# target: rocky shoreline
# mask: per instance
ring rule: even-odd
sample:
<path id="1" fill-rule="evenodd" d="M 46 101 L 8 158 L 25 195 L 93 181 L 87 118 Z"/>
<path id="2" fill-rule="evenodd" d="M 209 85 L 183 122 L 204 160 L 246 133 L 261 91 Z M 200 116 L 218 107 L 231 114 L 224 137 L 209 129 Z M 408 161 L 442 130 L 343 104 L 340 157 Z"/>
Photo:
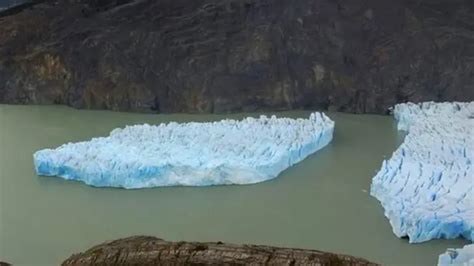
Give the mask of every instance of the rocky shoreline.
<path id="1" fill-rule="evenodd" d="M 265 110 L 311 109 L 364 113 L 386 113 L 388 107 L 400 102 L 443 101 L 473 101 L 474 94 L 474 8 L 470 0 L 404 1 L 376 0 L 334 1 L 330 0 L 195 0 L 165 0 L 161 1 L 139 0 L 39 0 L 0 13 L 0 103 L 15 104 L 63 104 L 78 108 L 167 113 L 171 112 L 214 113 Z"/>
<path id="2" fill-rule="evenodd" d="M 149 236 L 134 236 L 98 245 L 82 253 L 74 254 L 63 262 L 62 266 L 71 265 L 355 265 L 379 265 L 361 258 L 312 250 L 281 248 L 258 245 L 238 245 L 219 242 L 211 243 L 189 242 L 171 242 Z"/>

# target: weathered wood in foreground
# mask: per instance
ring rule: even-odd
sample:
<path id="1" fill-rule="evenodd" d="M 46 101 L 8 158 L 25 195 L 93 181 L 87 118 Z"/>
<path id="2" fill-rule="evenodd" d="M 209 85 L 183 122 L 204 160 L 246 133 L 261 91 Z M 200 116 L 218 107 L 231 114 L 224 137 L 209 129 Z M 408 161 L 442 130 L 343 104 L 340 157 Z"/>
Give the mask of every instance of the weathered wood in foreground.
<path id="1" fill-rule="evenodd" d="M 184 242 L 170 242 L 155 237 L 143 236 L 135 236 L 104 243 L 96 246 L 82 253 L 71 255 L 62 265 L 318 265 L 378 265 L 361 258 L 324 252 L 315 250 L 311 250 L 284 248 L 256 245 L 244 245 L 228 244 L 220 242 L 214 243 Z"/>

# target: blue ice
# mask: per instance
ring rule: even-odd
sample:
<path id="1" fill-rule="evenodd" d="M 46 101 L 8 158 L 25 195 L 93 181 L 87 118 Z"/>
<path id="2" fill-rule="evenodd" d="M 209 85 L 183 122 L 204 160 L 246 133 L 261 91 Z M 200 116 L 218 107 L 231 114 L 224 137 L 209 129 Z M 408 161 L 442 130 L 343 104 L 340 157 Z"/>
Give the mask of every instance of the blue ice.
<path id="1" fill-rule="evenodd" d="M 469 244 L 471 245 L 467 245 L 462 248 L 458 249 L 449 249 L 443 254 L 439 256 L 438 265 L 439 266 L 447 266 L 451 265 L 462 266 L 474 266 L 474 244 Z"/>
<path id="2" fill-rule="evenodd" d="M 408 132 L 403 143 L 393 154 L 391 158 L 383 162 L 382 167 L 373 179 L 371 187 L 371 195 L 375 196 L 381 203 L 385 210 L 385 215 L 389 220 L 396 236 L 401 237 L 409 236 L 410 244 L 440 238 L 450 238 L 463 237 L 470 240 L 474 240 L 474 121 L 474 102 L 466 103 L 442 103 L 426 102 L 418 104 L 409 103 L 396 105 L 394 109 L 394 115 L 398 123 L 398 128 Z"/>
<path id="3" fill-rule="evenodd" d="M 323 113 L 313 113 L 306 119 L 297 119 L 260 116 L 259 118 L 246 118 L 240 121 L 230 120 L 202 123 L 193 122 L 187 123 L 171 123 L 156 125 L 135 125 L 113 130 L 108 137 L 93 138 L 89 141 L 65 144 L 55 149 L 45 149 L 34 153 L 34 163 L 37 174 L 44 176 L 57 176 L 69 180 L 78 180 L 95 187 L 120 187 L 130 189 L 166 186 L 203 186 L 233 184 L 252 184 L 275 178 L 279 173 L 327 145 L 333 138 L 334 122 Z"/>

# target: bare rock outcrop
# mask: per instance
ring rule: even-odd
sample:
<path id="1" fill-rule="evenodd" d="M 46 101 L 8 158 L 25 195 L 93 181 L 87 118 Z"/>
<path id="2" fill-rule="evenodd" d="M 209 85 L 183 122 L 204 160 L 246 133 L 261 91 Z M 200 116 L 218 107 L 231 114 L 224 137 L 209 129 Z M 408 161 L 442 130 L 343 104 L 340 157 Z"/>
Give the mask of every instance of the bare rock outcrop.
<path id="1" fill-rule="evenodd" d="M 470 0 L 292 0 L 37 0 L 0 13 L 0 103 L 27 104 L 64 104 L 78 108 L 86 108 L 154 112 L 222 112 L 268 110 L 309 109 L 330 110 L 360 113 L 385 113 L 388 107 L 400 102 L 441 101 L 474 101 L 474 2 Z"/>
<path id="2" fill-rule="evenodd" d="M 170 242 L 155 237 L 143 236 L 134 236 L 98 245 L 82 253 L 73 255 L 62 263 L 63 266 L 80 265 L 355 265 L 378 265 L 361 258 L 312 250 L 281 248 L 257 245 L 242 245 L 228 244 L 219 242 L 213 243 L 185 242 Z"/>

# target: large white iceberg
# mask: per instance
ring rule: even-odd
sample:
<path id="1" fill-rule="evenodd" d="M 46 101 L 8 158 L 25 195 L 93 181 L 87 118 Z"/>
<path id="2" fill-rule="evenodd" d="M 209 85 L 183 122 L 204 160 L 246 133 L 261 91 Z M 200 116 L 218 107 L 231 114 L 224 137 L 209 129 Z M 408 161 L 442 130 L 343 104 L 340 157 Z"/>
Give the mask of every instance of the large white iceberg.
<path id="1" fill-rule="evenodd" d="M 469 244 L 471 245 L 467 245 L 462 248 L 458 249 L 448 249 L 447 252 L 439 256 L 438 265 L 439 266 L 447 266 L 451 265 L 462 266 L 474 266 L 474 244 Z"/>
<path id="2" fill-rule="evenodd" d="M 439 103 L 427 102 L 419 104 L 408 103 L 396 105 L 393 112 L 398 122 L 398 129 L 409 131 L 407 137 L 389 160 L 383 162 L 382 168 L 373 179 L 371 190 L 371 195 L 375 196 L 381 203 L 396 235 L 400 237 L 408 236 L 410 243 L 422 242 L 437 238 L 455 238 L 460 236 L 473 241 L 474 234 L 474 102 L 466 103 Z"/>
<path id="3" fill-rule="evenodd" d="M 34 163 L 37 174 L 45 176 L 57 176 L 70 180 L 80 180 L 91 186 L 105 187 L 141 188 L 163 186 L 203 186 L 227 184 L 251 184 L 275 178 L 279 173 L 325 146 L 333 139 L 334 122 L 324 114 L 314 113 L 307 119 L 297 119 L 260 116 L 259 118 L 247 118 L 240 121 L 230 120 L 202 123 L 193 122 L 180 124 L 175 122 L 157 125 L 137 125 L 113 130 L 108 137 L 94 138 L 90 141 L 65 144 L 55 149 L 45 149 L 34 153 Z"/>

